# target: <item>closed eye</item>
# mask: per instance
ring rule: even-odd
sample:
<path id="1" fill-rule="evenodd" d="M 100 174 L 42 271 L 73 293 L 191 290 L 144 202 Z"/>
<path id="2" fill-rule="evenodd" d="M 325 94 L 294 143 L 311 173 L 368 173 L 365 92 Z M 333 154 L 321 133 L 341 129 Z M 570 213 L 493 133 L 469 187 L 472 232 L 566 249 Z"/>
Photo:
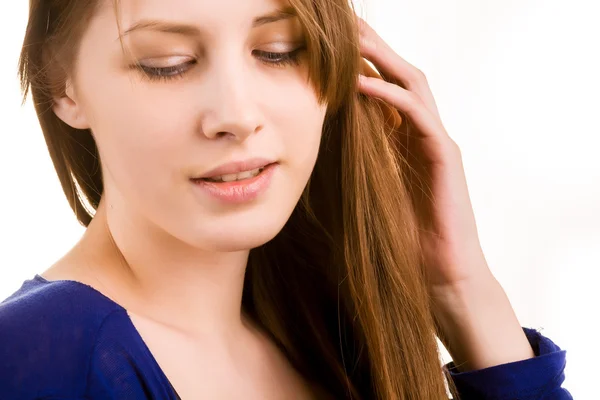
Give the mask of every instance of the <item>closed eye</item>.
<path id="1" fill-rule="evenodd" d="M 139 64 L 133 66 L 144 74 L 144 76 L 151 80 L 168 80 L 182 77 L 192 66 L 196 64 L 196 60 L 192 60 L 173 66 L 161 67 L 156 67 Z M 283 67 L 289 65 L 300 65 L 299 54 L 307 48 L 303 46 L 289 52 L 272 52 L 257 50 L 255 52 L 264 63 L 278 67 Z"/>
<path id="2" fill-rule="evenodd" d="M 148 78 L 153 79 L 168 79 L 183 75 L 189 68 L 197 62 L 194 59 L 185 63 L 173 66 L 163 67 L 153 67 L 140 64 L 138 66 L 139 69 L 146 74 Z"/>
<path id="3" fill-rule="evenodd" d="M 267 63 L 273 64 L 278 66 L 282 66 L 288 64 L 299 65 L 299 56 L 302 51 L 306 49 L 304 46 L 296 49 L 290 52 L 279 53 L 277 52 L 269 52 L 257 50 L 256 53 L 260 54 L 265 59 Z"/>

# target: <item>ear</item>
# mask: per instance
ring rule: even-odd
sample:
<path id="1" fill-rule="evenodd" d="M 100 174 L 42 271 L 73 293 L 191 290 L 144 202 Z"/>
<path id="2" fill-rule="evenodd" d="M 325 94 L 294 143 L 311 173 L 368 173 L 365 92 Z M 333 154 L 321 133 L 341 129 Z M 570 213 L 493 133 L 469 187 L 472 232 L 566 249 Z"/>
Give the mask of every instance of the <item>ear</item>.
<path id="1" fill-rule="evenodd" d="M 70 79 L 68 79 L 66 83 L 64 93 L 59 97 L 54 97 L 54 101 L 53 110 L 57 117 L 70 126 L 77 129 L 88 129 L 90 126 L 83 112 L 81 105 L 77 99 Z"/>

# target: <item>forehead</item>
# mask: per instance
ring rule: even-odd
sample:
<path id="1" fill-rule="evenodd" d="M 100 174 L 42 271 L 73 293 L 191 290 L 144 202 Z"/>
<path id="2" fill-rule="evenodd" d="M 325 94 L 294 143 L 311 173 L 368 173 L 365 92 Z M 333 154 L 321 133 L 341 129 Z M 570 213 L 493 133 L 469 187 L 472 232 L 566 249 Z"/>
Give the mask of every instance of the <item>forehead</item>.
<path id="1" fill-rule="evenodd" d="M 285 0 L 118 0 L 119 16 L 123 29 L 127 28 L 138 21 L 144 19 L 172 21 L 197 26 L 206 32 L 213 32 L 225 28 L 250 28 L 255 17 L 273 12 L 274 10 L 286 8 L 290 4 Z"/>

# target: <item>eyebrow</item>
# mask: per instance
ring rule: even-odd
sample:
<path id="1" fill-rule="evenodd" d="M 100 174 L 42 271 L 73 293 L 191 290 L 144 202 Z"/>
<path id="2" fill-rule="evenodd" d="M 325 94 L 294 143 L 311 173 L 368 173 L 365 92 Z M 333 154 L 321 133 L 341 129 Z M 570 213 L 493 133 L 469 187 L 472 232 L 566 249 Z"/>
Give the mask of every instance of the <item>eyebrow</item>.
<path id="1" fill-rule="evenodd" d="M 152 30 L 160 32 L 180 34 L 187 36 L 199 36 L 202 34 L 202 30 L 195 25 L 176 23 L 167 21 L 155 20 L 140 20 L 127 29 L 120 37 L 127 35 L 134 31 L 141 30 Z M 297 14 L 294 8 L 288 6 L 283 8 L 277 9 L 267 14 L 255 18 L 252 24 L 252 28 L 279 21 L 296 17 Z"/>

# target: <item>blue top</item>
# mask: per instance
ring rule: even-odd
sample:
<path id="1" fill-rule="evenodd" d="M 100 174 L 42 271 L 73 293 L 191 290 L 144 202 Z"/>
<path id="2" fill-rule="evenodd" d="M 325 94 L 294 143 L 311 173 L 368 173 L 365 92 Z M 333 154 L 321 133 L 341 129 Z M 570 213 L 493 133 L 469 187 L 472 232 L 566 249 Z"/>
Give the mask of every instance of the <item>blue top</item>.
<path id="1" fill-rule="evenodd" d="M 0 303 L 0 400 L 30 400 L 39 398 L 57 400 L 122 399 L 146 399 L 177 400 L 178 396 L 132 322 L 124 308 L 90 286 L 80 282 L 66 280 L 49 281 L 36 274 L 33 279 L 26 280 L 18 290 Z M 536 354 L 536 358 L 463 373 L 453 372 L 453 362 L 445 366 L 456 384 L 462 399 L 522 399 L 573 399 L 561 385 L 564 380 L 565 352 L 534 329 L 523 328 Z"/>

